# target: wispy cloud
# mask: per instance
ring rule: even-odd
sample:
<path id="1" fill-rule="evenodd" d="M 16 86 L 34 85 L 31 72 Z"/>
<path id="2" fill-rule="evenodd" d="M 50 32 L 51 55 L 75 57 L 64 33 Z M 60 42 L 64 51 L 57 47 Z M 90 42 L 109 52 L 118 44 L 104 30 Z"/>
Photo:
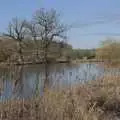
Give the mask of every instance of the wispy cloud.
<path id="1" fill-rule="evenodd" d="M 68 26 L 72 29 L 73 28 L 79 28 L 90 27 L 96 25 L 100 25 L 104 24 L 102 25 L 112 23 L 116 24 L 120 24 L 120 14 L 111 14 L 113 15 L 108 15 L 98 16 L 95 20 L 86 22 L 84 23 L 80 21 L 78 23 L 78 21 L 73 23 L 70 25 Z"/>

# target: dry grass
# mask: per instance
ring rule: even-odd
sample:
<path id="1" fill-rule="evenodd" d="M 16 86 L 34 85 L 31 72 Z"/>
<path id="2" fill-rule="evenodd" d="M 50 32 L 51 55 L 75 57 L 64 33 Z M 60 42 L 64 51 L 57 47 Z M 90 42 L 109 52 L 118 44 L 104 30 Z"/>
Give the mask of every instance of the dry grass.
<path id="1" fill-rule="evenodd" d="M 25 100 L 7 101 L 3 103 L 0 104 L 0 120 L 117 120 L 120 116 L 120 77 L 118 76 L 105 76 L 104 79 L 98 81 L 100 82 L 92 82 L 86 85 L 78 85 L 73 87 L 69 89 L 58 92 L 55 92 L 46 90 L 46 91 L 43 97 L 29 100 Z"/>

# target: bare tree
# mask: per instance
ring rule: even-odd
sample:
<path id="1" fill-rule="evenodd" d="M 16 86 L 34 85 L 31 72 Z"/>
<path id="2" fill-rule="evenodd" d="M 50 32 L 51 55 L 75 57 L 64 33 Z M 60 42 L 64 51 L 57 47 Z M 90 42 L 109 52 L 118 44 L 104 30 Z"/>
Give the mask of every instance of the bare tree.
<path id="1" fill-rule="evenodd" d="M 39 9 L 41 10 L 36 11 L 35 16 L 34 14 L 33 20 L 38 27 L 39 25 L 40 32 L 39 30 L 38 36 L 39 38 L 42 42 L 42 46 L 44 53 L 44 59 L 46 63 L 48 60 L 48 51 L 49 53 L 48 48 L 49 48 L 51 43 L 54 41 L 58 40 L 57 39 L 61 40 L 59 39 L 64 39 L 66 38 L 65 33 L 67 29 L 66 29 L 65 25 L 64 25 L 60 22 L 59 15 L 56 11 L 52 9 L 49 11 L 48 11 L 44 9 Z"/>
<path id="2" fill-rule="evenodd" d="M 24 39 L 26 30 L 25 29 L 25 22 L 26 24 L 25 20 L 20 20 L 16 17 L 17 18 L 13 18 L 11 22 L 9 23 L 7 33 L 4 33 L 3 35 L 8 37 L 14 40 L 18 43 L 18 51 L 20 58 L 20 59 L 23 63 L 24 60 L 22 48 L 22 44 Z"/>

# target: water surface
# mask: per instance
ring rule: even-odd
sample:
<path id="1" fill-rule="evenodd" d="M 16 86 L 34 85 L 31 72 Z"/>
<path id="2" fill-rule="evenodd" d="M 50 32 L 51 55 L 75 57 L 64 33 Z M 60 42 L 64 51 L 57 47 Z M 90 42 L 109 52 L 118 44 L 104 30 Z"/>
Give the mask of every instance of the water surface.
<path id="1" fill-rule="evenodd" d="M 87 82 L 89 80 L 95 80 L 99 77 L 103 77 L 103 76 L 105 72 L 104 67 L 98 64 L 92 63 L 93 64 L 85 63 L 83 64 L 76 64 L 78 65 L 70 64 L 52 64 L 47 66 L 47 72 L 44 65 L 37 65 L 21 66 L 17 66 L 5 68 L 3 69 L 2 67 L 0 70 L 0 83 L 1 81 L 0 88 L 0 96 L 1 100 L 11 99 L 20 98 L 30 98 L 36 95 L 42 95 L 44 92 L 44 88 L 46 84 L 47 86 L 47 87 L 51 89 L 58 90 L 65 87 L 69 87 L 74 84 L 83 83 Z M 46 79 L 46 71 L 47 73 L 47 82 Z"/>

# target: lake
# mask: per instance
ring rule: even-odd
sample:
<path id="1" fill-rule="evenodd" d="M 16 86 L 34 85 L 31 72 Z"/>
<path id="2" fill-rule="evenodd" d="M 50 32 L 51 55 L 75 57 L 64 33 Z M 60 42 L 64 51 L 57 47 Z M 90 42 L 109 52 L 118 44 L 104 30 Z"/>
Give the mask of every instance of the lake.
<path id="1" fill-rule="evenodd" d="M 46 70 L 44 65 L 36 65 L 20 66 L 16 66 L 5 68 L 1 68 L 0 71 L 0 83 L 1 81 L 0 88 L 0 100 L 2 101 L 10 99 L 18 99 L 25 98 L 25 99 L 33 97 L 37 95 L 43 95 L 45 85 L 50 89 L 59 90 L 63 88 L 69 87 L 75 84 L 81 83 L 81 84 L 86 82 L 90 80 L 96 80 L 96 79 L 104 76 L 105 72 L 109 72 L 107 71 L 105 71 L 104 67 L 105 66 L 94 63 L 91 64 L 87 63 L 84 63 L 80 64 L 52 64 L 47 66 L 47 70 Z M 47 76 L 47 81 L 46 78 L 46 74 Z"/>

